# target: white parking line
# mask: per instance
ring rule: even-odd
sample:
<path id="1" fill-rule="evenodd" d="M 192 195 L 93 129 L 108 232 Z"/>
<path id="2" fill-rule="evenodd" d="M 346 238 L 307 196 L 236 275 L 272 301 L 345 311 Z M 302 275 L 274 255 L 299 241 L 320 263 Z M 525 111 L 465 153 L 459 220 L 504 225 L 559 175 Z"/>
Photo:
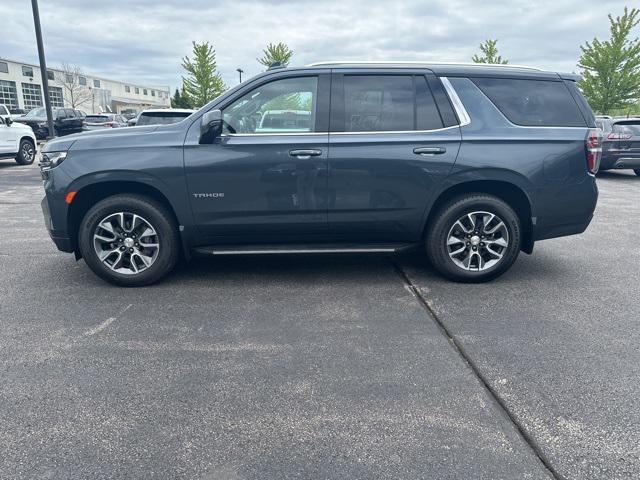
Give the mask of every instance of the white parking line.
<path id="1" fill-rule="evenodd" d="M 95 327 L 83 333 L 83 337 L 92 336 L 98 333 L 106 328 L 118 318 L 116 317 L 110 317 Z M 129 309 L 133 305 L 130 304 L 118 314 L 121 315 Z"/>

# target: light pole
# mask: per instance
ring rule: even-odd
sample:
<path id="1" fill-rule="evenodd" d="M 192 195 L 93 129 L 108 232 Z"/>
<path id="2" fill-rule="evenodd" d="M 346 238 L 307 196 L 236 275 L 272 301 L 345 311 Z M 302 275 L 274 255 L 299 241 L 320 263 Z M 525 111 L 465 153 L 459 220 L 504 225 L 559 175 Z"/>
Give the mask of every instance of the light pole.
<path id="1" fill-rule="evenodd" d="M 39 59 L 43 87 L 44 99 L 47 117 L 48 129 L 48 134 L 47 138 L 51 138 L 55 135 L 53 123 L 53 117 L 49 93 L 49 89 L 46 64 L 45 59 L 39 12 L 37 0 L 31 0 L 37 44 Z"/>
<path id="2" fill-rule="evenodd" d="M 244 73 L 244 70 L 240 69 L 242 68 L 237 68 L 236 70 L 239 74 L 239 83 L 242 83 L 242 73 Z"/>

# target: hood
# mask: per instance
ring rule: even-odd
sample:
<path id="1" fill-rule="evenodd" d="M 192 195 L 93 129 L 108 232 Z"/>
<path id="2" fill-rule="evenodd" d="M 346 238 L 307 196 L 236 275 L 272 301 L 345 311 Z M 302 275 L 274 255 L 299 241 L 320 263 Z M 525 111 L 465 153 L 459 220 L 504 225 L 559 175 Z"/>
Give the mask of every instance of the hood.
<path id="1" fill-rule="evenodd" d="M 32 117 L 26 118 L 25 116 L 14 119 L 15 122 L 26 123 L 38 123 L 42 122 L 44 123 L 48 122 L 46 117 Z"/>
<path id="2" fill-rule="evenodd" d="M 23 123 L 14 120 L 10 127 L 8 128 L 12 128 L 20 130 L 27 130 L 31 132 L 33 132 L 32 131 L 31 127 Z"/>
<path id="3" fill-rule="evenodd" d="M 121 128 L 92 130 L 56 138 L 46 143 L 42 152 L 53 151 L 62 151 L 69 150 L 76 142 L 80 142 L 79 145 L 93 145 L 98 145 L 102 146 L 116 144 L 118 146 L 137 141 L 134 140 L 153 132 L 158 129 L 159 125 L 155 125 L 147 127 L 127 127 Z"/>

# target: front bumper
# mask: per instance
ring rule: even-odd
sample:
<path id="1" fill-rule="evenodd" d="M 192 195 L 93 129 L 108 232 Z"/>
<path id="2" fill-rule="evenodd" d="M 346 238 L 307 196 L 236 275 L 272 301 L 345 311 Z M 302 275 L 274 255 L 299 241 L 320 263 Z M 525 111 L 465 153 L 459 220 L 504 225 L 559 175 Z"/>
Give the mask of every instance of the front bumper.
<path id="1" fill-rule="evenodd" d="M 57 230 L 55 229 L 53 220 L 50 211 L 47 197 L 45 196 L 41 202 L 41 208 L 43 213 L 45 226 L 50 237 L 56 246 L 58 250 L 70 253 L 75 251 L 75 244 L 65 231 Z"/>

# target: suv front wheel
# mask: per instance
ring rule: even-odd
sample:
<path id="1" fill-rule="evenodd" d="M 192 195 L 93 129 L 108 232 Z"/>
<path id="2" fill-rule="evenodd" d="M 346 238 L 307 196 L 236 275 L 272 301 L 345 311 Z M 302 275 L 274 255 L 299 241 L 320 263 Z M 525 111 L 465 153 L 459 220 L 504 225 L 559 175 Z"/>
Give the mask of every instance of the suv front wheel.
<path id="1" fill-rule="evenodd" d="M 138 195 L 125 194 L 109 197 L 95 204 L 84 216 L 79 229 L 78 239 L 80 252 L 91 270 L 103 279 L 120 286 L 142 286 L 151 284 L 159 280 L 171 271 L 179 259 L 179 236 L 172 216 L 161 204 L 150 198 Z"/>
<path id="2" fill-rule="evenodd" d="M 440 273 L 451 280 L 463 282 L 485 282 L 505 273 L 517 258 L 521 245 L 521 228 L 518 216 L 510 206 L 500 199 L 491 195 L 476 193 L 461 196 L 453 199 L 439 209 L 429 228 L 426 239 L 426 248 L 430 262 Z"/>

